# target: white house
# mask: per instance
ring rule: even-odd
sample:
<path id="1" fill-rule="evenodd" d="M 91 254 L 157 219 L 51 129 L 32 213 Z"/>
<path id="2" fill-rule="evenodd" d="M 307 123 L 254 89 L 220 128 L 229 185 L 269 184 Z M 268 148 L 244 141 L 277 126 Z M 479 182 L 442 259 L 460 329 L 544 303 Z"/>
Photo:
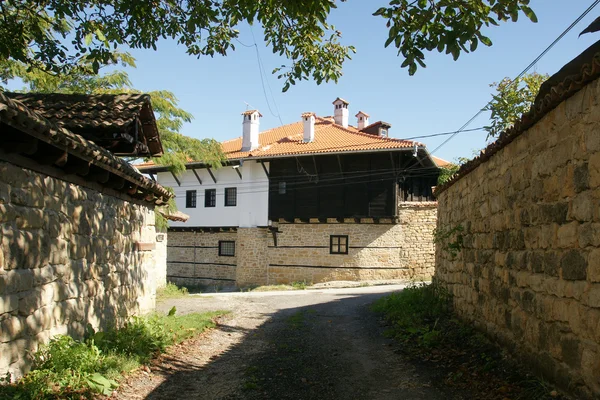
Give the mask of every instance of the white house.
<path id="1" fill-rule="evenodd" d="M 256 109 L 242 113 L 242 136 L 222 143 L 227 162 L 220 169 L 213 169 L 200 162 L 190 162 L 185 173 L 176 177 L 165 167 L 148 163 L 137 166 L 141 171 L 151 175 L 162 185 L 174 188 L 178 208 L 191 217 L 187 222 L 172 222 L 169 229 L 168 278 L 180 284 L 226 283 L 248 285 L 301 280 L 315 282 L 336 279 L 395 279 L 430 276 L 433 271 L 432 233 L 435 226 L 435 203 L 431 191 L 436 182 L 442 160 L 431 157 L 423 143 L 391 138 L 389 134 L 390 124 L 382 121 L 369 124 L 369 115 L 362 111 L 356 114 L 357 127 L 349 123 L 349 102 L 338 97 L 334 102 L 333 117 L 320 117 L 310 112 L 301 113 L 298 122 L 260 132 L 260 114 Z"/>

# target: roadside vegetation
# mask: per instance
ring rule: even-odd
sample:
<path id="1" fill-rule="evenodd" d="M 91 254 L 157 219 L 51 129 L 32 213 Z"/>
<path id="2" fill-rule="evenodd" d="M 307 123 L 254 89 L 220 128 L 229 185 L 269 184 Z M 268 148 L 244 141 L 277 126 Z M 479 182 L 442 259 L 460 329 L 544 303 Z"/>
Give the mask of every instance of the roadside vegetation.
<path id="1" fill-rule="evenodd" d="M 161 300 L 177 298 L 182 298 L 188 296 L 189 292 L 188 288 L 184 287 L 180 287 L 170 282 L 167 285 L 157 290 L 157 294 L 156 296 L 157 300 Z"/>
<path id="2" fill-rule="evenodd" d="M 304 290 L 311 285 L 305 281 L 296 281 L 289 284 L 269 285 L 260 286 L 247 289 L 248 291 L 259 292 L 274 291 L 297 290 Z"/>
<path id="3" fill-rule="evenodd" d="M 559 399 L 564 398 L 546 382 L 527 373 L 524 368 L 505 355 L 500 348 L 471 326 L 459 320 L 453 312 L 451 296 L 445 288 L 435 283 L 413 285 L 401 291 L 382 298 L 375 302 L 372 307 L 374 311 L 382 314 L 388 325 L 386 334 L 398 341 L 401 345 L 398 351 L 413 359 L 435 368 L 445 386 L 458 390 L 468 390 L 481 394 L 481 398 L 492 399 Z"/>
<path id="4" fill-rule="evenodd" d="M 33 354 L 33 366 L 31 372 L 15 383 L 10 383 L 10 376 L 3 378 L 0 387 L 0 399 L 31 400 L 54 399 L 72 399 L 91 398 L 96 395 L 110 395 L 118 385 L 124 374 L 146 366 L 154 358 L 167 350 L 168 346 L 179 343 L 204 331 L 215 326 L 215 318 L 226 313 L 220 311 L 205 313 L 196 313 L 178 316 L 174 307 L 167 316 L 156 314 L 149 316 L 131 318 L 124 326 L 118 329 L 113 328 L 102 332 L 96 332 L 90 329 L 85 340 L 79 342 L 68 336 L 57 336 Z"/>

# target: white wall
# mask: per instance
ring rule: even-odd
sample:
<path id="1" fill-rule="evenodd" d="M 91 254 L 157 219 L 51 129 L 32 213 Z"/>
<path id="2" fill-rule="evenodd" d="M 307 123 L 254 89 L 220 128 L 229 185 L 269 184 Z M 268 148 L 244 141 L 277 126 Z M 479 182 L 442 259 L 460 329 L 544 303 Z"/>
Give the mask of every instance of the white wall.
<path id="1" fill-rule="evenodd" d="M 268 179 L 261 165 L 255 161 L 246 161 L 239 169 L 242 175 L 242 180 L 231 166 L 223 167 L 212 171 L 217 181 L 216 185 L 206 169 L 195 169 L 202 181 L 201 186 L 193 173 L 190 169 L 180 176 L 177 176 L 182 186 L 178 186 L 171 173 L 167 172 L 158 173 L 158 181 L 161 185 L 172 187 L 175 191 L 176 196 L 175 200 L 179 210 L 189 215 L 190 219 L 186 222 L 169 222 L 171 227 L 252 227 L 268 225 Z M 224 190 L 230 187 L 237 187 L 237 205 L 224 207 Z M 205 207 L 205 189 L 216 189 L 216 207 Z M 186 190 L 197 190 L 196 208 L 186 208 Z M 269 170 L 269 163 L 265 163 L 265 167 Z"/>

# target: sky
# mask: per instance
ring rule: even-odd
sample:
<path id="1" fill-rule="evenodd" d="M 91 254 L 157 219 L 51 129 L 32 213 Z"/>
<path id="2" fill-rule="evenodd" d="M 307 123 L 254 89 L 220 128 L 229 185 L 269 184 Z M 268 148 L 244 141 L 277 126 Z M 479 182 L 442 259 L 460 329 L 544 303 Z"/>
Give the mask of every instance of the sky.
<path id="1" fill-rule="evenodd" d="M 254 44 L 253 33 L 267 74 L 264 89 L 260 77 L 255 48 L 237 45 L 235 51 L 226 56 L 196 58 L 185 53 L 185 48 L 170 40 L 160 41 L 157 50 L 131 50 L 137 61 L 137 69 L 128 69 L 134 87 L 143 91 L 168 90 L 176 94 L 182 108 L 192 113 L 195 119 L 183 127 L 182 134 L 198 138 L 212 137 L 220 141 L 242 136 L 242 112 L 248 107 L 258 109 L 263 115 L 260 124 L 261 131 L 300 120 L 301 113 L 311 111 L 321 116 L 334 115 L 332 102 L 337 96 L 349 100 L 350 124 L 356 125 L 355 115 L 360 109 L 371 115 L 370 123 L 381 120 L 391 123 L 390 137 L 405 138 L 457 130 L 491 99 L 491 83 L 506 77 L 515 77 L 591 4 L 592 0 L 532 0 L 530 5 L 538 15 L 539 23 L 532 23 L 522 14 L 517 23 L 510 22 L 483 31 L 494 42 L 492 47 L 479 46 L 476 52 L 462 55 L 454 62 L 451 56 L 434 52 L 426 53 L 427 69 L 420 68 L 412 78 L 405 69 L 400 68 L 402 61 L 394 47 L 384 48 L 387 37 L 386 20 L 371 15 L 378 7 L 387 5 L 385 1 L 349 0 L 339 4 L 328 19 L 342 32 L 342 44 L 355 46 L 358 52 L 344 64 L 344 74 L 339 82 L 317 85 L 311 81 L 301 81 L 282 94 L 283 81 L 270 74 L 274 67 L 287 63 L 263 45 L 260 27 L 241 27 L 240 41 L 248 46 Z M 551 50 L 531 71 L 552 74 L 600 38 L 600 34 L 577 35 L 600 14 L 598 6 Z M 470 157 L 486 145 L 486 133 L 482 131 L 460 133 L 433 154 L 451 161 L 461 157 Z M 432 151 L 448 137 L 420 139 Z M 467 128 L 477 128 L 488 124 L 488 114 L 483 114 Z"/>

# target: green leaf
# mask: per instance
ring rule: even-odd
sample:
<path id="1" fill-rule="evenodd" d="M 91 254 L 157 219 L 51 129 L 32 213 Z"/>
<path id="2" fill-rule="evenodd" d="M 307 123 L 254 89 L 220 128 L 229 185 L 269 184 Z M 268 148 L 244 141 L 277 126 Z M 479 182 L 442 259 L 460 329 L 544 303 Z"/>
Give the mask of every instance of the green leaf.
<path id="1" fill-rule="evenodd" d="M 168 313 L 168 317 L 169 315 L 170 317 L 175 316 L 175 315 L 177 311 L 176 307 L 174 306 L 173 306 Z"/>
<path id="2" fill-rule="evenodd" d="M 90 46 L 92 42 L 93 38 L 93 37 L 92 33 L 87 33 L 89 34 L 85 35 L 84 39 L 86 46 Z"/>
<path id="3" fill-rule="evenodd" d="M 483 35 L 480 35 L 479 38 L 482 43 L 487 46 L 492 46 L 492 41 L 487 37 Z"/>
<path id="4" fill-rule="evenodd" d="M 532 22 L 537 23 L 538 21 L 537 15 L 534 12 L 530 7 L 526 6 L 522 6 L 521 8 L 525 14 Z"/>

